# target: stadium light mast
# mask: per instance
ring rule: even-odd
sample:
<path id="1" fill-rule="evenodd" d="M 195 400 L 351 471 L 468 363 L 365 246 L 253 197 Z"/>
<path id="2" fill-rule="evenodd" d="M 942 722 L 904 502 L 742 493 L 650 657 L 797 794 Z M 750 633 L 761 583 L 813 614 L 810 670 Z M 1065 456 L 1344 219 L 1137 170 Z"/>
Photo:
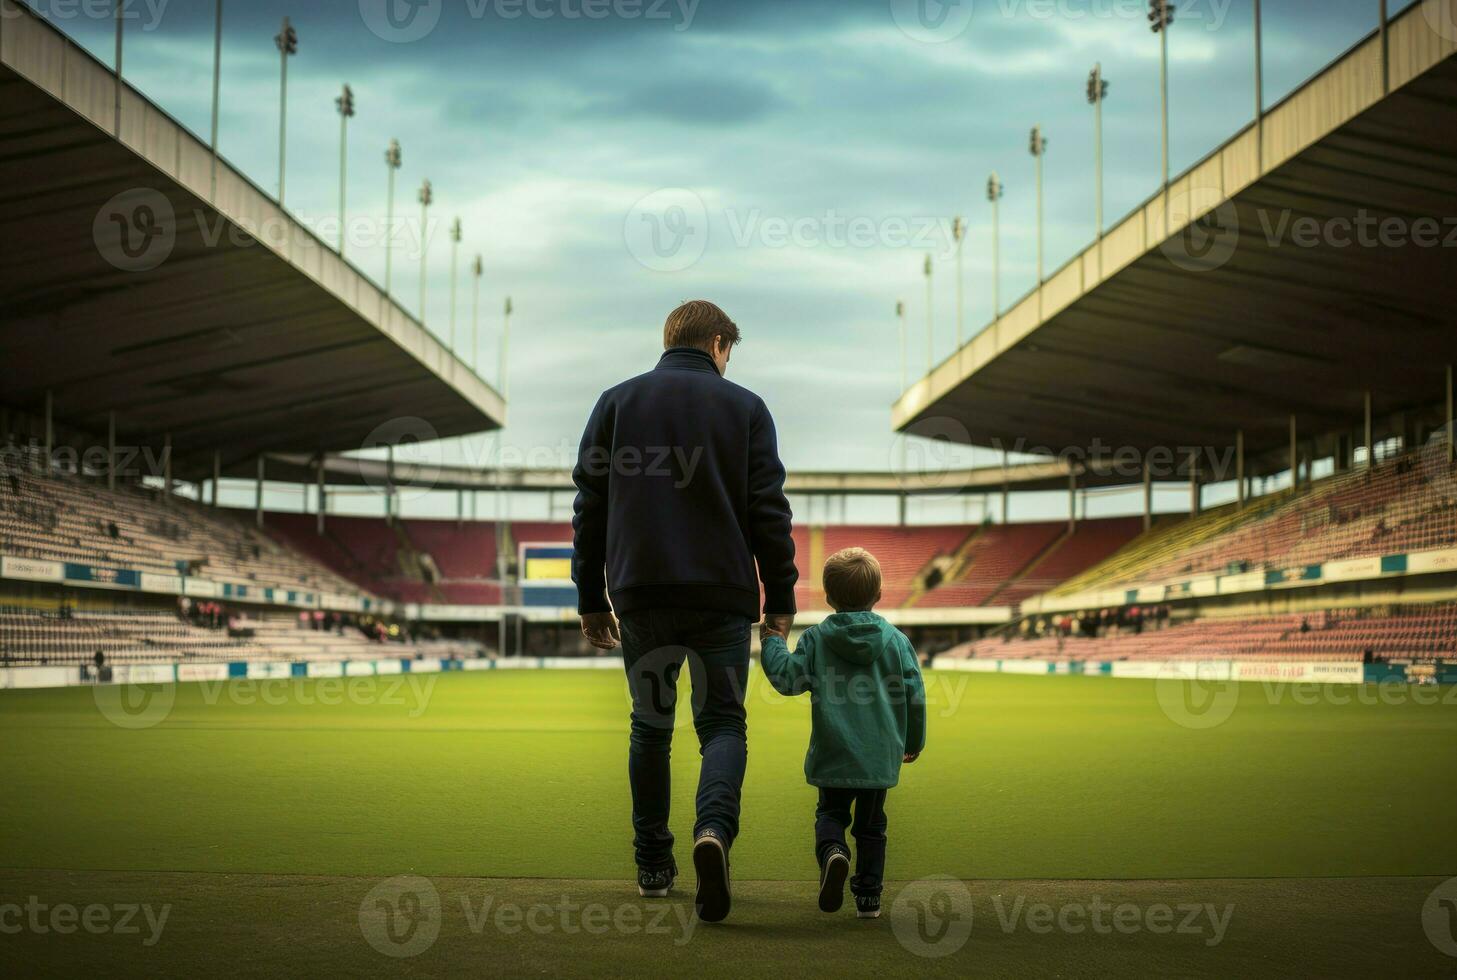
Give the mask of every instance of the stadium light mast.
<path id="1" fill-rule="evenodd" d="M 1043 135 L 1039 125 L 1034 125 L 1030 131 L 1029 142 L 1030 153 L 1035 158 L 1037 260 L 1036 265 L 1038 289 L 1044 282 L 1044 204 L 1043 183 L 1044 167 L 1043 163 L 1047 142 Z"/>
<path id="2" fill-rule="evenodd" d="M 422 207 L 422 216 L 420 232 L 420 249 L 421 253 L 419 319 L 423 325 L 426 320 L 428 241 L 428 209 L 433 202 L 433 188 L 428 178 L 423 181 L 417 197 Z"/>
<path id="3" fill-rule="evenodd" d="M 1162 183 L 1164 195 L 1164 212 L 1165 234 L 1169 232 L 1170 220 L 1168 209 L 1168 197 L 1170 173 L 1169 152 L 1168 48 L 1168 30 L 1174 20 L 1176 6 L 1167 0 L 1150 0 L 1148 17 L 1151 31 L 1159 35 L 1161 47 L 1161 65 L 1160 76 L 1162 135 L 1161 141 L 1162 153 Z"/>
<path id="4" fill-rule="evenodd" d="M 999 282 L 1000 278 L 999 243 L 999 201 L 1003 196 L 1005 188 L 994 171 L 988 178 L 987 187 L 987 199 L 991 203 L 992 223 L 993 281 L 992 285 L 993 313 L 994 319 L 1000 319 Z"/>
<path id="5" fill-rule="evenodd" d="M 339 200 L 339 218 L 340 222 L 339 251 L 341 258 L 344 254 L 347 236 L 346 201 L 347 173 L 347 121 L 355 115 L 354 100 L 351 87 L 345 83 L 340 96 L 335 99 L 336 106 L 341 118 Z"/>
<path id="6" fill-rule="evenodd" d="M 934 320 L 933 297 L 933 263 L 930 253 L 925 256 L 923 269 L 926 287 L 926 300 L 927 374 L 931 372 L 933 365 L 933 332 Z"/>
<path id="7" fill-rule="evenodd" d="M 397 139 L 391 139 L 385 154 L 388 173 L 387 216 L 385 231 L 385 274 L 384 289 L 386 296 L 390 295 L 392 267 L 393 235 L 393 224 L 396 174 L 402 164 L 402 149 Z"/>
<path id="8" fill-rule="evenodd" d="M 956 273 L 956 351 L 960 350 L 964 342 L 964 287 L 963 264 L 963 244 L 966 228 L 962 218 L 958 215 L 953 219 L 952 231 L 955 247 Z"/>
<path id="9" fill-rule="evenodd" d="M 279 204 L 283 207 L 285 198 L 286 140 L 287 73 L 289 58 L 298 52 L 298 33 L 291 24 L 289 17 L 284 16 L 279 34 L 275 36 L 275 43 L 280 53 L 281 61 L 280 116 L 279 168 Z"/>
<path id="10" fill-rule="evenodd" d="M 220 90 L 221 68 L 223 0 L 215 0 L 214 58 L 212 88 L 211 125 L 211 136 L 210 140 L 211 160 L 210 186 L 212 195 L 216 197 L 216 187 L 219 139 Z"/>
<path id="11" fill-rule="evenodd" d="M 1104 221 L 1103 198 L 1104 188 L 1103 165 L 1103 120 L 1102 105 L 1107 95 L 1109 84 L 1102 76 L 1101 63 L 1096 63 L 1089 75 L 1086 90 L 1087 101 L 1094 107 L 1094 130 L 1096 239 L 1099 244 L 1099 271 L 1101 275 L 1101 244 L 1104 232 Z"/>
<path id="12" fill-rule="evenodd" d="M 897 301 L 895 308 L 895 314 L 897 319 L 899 336 L 901 369 L 901 391 L 902 393 L 908 388 L 908 350 L 907 331 L 905 315 L 905 301 Z"/>
<path id="13" fill-rule="evenodd" d="M 501 396 L 504 400 L 508 394 L 508 380 L 507 373 L 510 327 L 510 322 L 513 311 L 512 299 L 508 296 L 505 300 L 504 306 L 502 339 L 499 354 L 498 378 Z"/>
<path id="14" fill-rule="evenodd" d="M 477 253 L 472 266 L 472 272 L 474 280 L 474 292 L 472 316 L 472 331 L 473 369 L 479 374 L 480 355 L 479 340 L 479 306 L 481 282 L 484 270 L 482 257 Z"/>
<path id="15" fill-rule="evenodd" d="M 451 251 L 450 293 L 449 342 L 450 350 L 454 353 L 456 345 L 456 328 L 458 253 L 462 235 L 462 227 L 461 220 L 457 216 L 452 224 L 451 233 L 452 246 Z"/>

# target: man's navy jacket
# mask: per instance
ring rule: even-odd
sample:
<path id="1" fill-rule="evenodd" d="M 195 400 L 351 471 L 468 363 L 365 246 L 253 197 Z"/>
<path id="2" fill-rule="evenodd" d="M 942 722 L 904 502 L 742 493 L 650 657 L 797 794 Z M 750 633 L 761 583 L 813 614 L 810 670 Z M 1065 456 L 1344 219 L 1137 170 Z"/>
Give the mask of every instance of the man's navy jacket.
<path id="1" fill-rule="evenodd" d="M 694 348 L 669 348 L 652 371 L 619 384 L 601 395 L 587 423 L 573 476 L 579 492 L 575 502 L 572 577 L 577 586 L 579 613 L 597 613 L 613 608 L 618 614 L 649 608 L 709 609 L 736 612 L 754 621 L 759 618 L 759 580 L 763 578 L 765 614 L 793 614 L 796 576 L 790 509 L 783 490 L 785 471 L 779 458 L 773 420 L 762 398 L 720 376 L 710 354 Z"/>

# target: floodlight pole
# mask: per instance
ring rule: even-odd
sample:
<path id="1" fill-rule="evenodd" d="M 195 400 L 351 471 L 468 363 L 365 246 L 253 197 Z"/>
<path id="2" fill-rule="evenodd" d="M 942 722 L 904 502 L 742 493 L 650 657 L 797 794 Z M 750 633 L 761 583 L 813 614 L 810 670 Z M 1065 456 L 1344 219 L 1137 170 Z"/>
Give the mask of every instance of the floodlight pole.
<path id="1" fill-rule="evenodd" d="M 961 217 L 959 215 L 954 218 L 952 230 L 955 243 L 956 273 L 956 351 L 960 351 L 964 343 L 964 292 L 963 259 L 963 243 L 966 229 Z"/>
<path id="2" fill-rule="evenodd" d="M 1160 37 L 1160 66 L 1161 118 L 1162 178 L 1165 232 L 1166 237 L 1171 226 L 1169 212 L 1169 185 L 1170 181 L 1169 138 L 1168 57 L 1168 29 L 1173 22 L 1175 7 L 1166 0 L 1149 0 L 1149 13 L 1150 29 Z"/>
<path id="3" fill-rule="evenodd" d="M 419 191 L 418 197 L 422 210 L 422 217 L 420 229 L 420 249 L 421 253 L 420 282 L 419 319 L 423 325 L 426 321 L 427 285 L 428 281 L 428 209 L 433 201 L 433 188 L 429 180 L 425 179 Z"/>
<path id="4" fill-rule="evenodd" d="M 346 191 L 347 185 L 347 132 L 348 120 L 355 115 L 354 99 L 350 86 L 345 83 L 341 94 L 335 101 L 341 120 L 340 151 L 339 204 L 340 231 L 339 236 L 339 253 L 341 257 L 345 254 L 347 235 Z"/>
<path id="5" fill-rule="evenodd" d="M 1264 125 L 1263 92 L 1263 56 L 1262 51 L 1263 37 L 1261 0 L 1253 0 L 1254 55 L 1254 87 L 1257 157 L 1257 172 L 1262 174 L 1264 169 L 1263 146 Z"/>
<path id="6" fill-rule="evenodd" d="M 114 46 L 115 69 L 114 92 L 114 136 L 120 140 L 120 132 L 122 112 L 123 56 L 124 25 L 126 0 L 115 0 L 114 11 L 115 31 Z"/>
<path id="7" fill-rule="evenodd" d="M 933 266 L 931 257 L 928 253 L 925 257 L 923 270 L 926 288 L 926 300 L 927 374 L 929 375 L 933 366 Z"/>
<path id="8" fill-rule="evenodd" d="M 513 305 L 512 300 L 509 296 L 505 299 L 503 317 L 503 329 L 499 356 L 498 377 L 501 397 L 505 399 L 508 395 L 508 377 L 507 373 L 511 316 L 513 312 Z"/>
<path id="9" fill-rule="evenodd" d="M 298 36 L 289 19 L 286 15 L 283 20 L 280 32 L 275 38 L 275 43 L 280 53 L 281 64 L 280 114 L 279 169 L 279 190 L 278 201 L 281 208 L 285 204 L 286 142 L 287 71 L 289 58 L 298 50 Z"/>
<path id="10" fill-rule="evenodd" d="M 451 230 L 452 245 L 451 250 L 450 297 L 449 336 L 449 347 L 454 355 L 456 345 L 456 319 L 457 301 L 458 255 L 459 247 L 462 237 L 462 225 L 458 217 L 454 220 Z"/>
<path id="11" fill-rule="evenodd" d="M 216 0 L 215 8 L 214 56 L 212 91 L 212 105 L 210 151 L 211 149 L 211 172 L 210 176 L 211 194 L 215 197 L 216 189 L 219 141 L 220 89 L 220 69 L 222 42 L 222 30 L 223 0 Z"/>
<path id="12" fill-rule="evenodd" d="M 394 230 L 393 225 L 396 175 L 402 164 L 402 151 L 398 140 L 392 138 L 385 154 L 388 173 L 387 218 L 385 232 L 385 271 L 384 290 L 386 297 L 390 295 Z"/>
<path id="13" fill-rule="evenodd" d="M 1103 201 L 1104 187 L 1103 164 L 1103 118 L 1102 105 L 1108 90 L 1108 82 L 1102 78 L 1101 63 L 1096 63 L 1089 76 L 1087 87 L 1087 99 L 1094 106 L 1095 120 L 1094 135 L 1095 181 L 1096 239 L 1098 244 L 1099 276 L 1102 276 L 1102 247 L 1104 232 L 1104 214 Z"/>
<path id="14" fill-rule="evenodd" d="M 474 281 L 474 291 L 472 315 L 472 351 L 473 369 L 479 376 L 480 356 L 479 333 L 479 307 L 481 283 L 484 269 L 482 258 L 478 253 L 474 261 L 472 269 Z"/>
<path id="15" fill-rule="evenodd" d="M 1037 282 L 1040 287 L 1044 280 L 1044 232 L 1043 159 L 1047 142 L 1041 131 L 1039 126 L 1033 126 L 1030 135 L 1030 151 L 1036 162 L 1036 174 L 1037 256 Z"/>
<path id="16" fill-rule="evenodd" d="M 907 330 L 905 315 L 905 305 L 903 301 L 897 301 L 895 311 L 898 323 L 900 351 L 901 373 L 901 383 L 900 389 L 903 394 L 908 389 L 908 353 Z"/>
<path id="17" fill-rule="evenodd" d="M 994 171 L 987 180 L 987 198 L 991 204 L 992 222 L 992 286 L 993 316 L 995 320 L 1000 320 L 1000 304 L 999 293 L 1000 271 L 999 234 L 999 201 L 1005 189 Z"/>

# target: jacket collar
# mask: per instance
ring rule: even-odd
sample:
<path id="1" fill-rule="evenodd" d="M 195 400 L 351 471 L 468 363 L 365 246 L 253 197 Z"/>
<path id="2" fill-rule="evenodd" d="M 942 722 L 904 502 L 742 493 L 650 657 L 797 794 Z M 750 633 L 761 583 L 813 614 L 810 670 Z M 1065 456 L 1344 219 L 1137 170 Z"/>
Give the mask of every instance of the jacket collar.
<path id="1" fill-rule="evenodd" d="M 654 370 L 681 370 L 706 371 L 718 375 L 718 370 L 716 364 L 708 353 L 697 348 L 687 347 L 675 347 L 665 350 Z"/>

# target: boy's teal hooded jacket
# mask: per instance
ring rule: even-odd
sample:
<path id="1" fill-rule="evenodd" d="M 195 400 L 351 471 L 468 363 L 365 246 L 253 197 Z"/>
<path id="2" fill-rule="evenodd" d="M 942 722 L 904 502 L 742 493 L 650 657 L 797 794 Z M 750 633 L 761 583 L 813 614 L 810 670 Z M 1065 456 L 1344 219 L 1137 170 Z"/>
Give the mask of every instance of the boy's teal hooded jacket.
<path id="1" fill-rule="evenodd" d="M 792 654 L 782 638 L 770 635 L 763 643 L 762 666 L 771 684 L 782 694 L 794 696 L 809 691 L 812 696 L 812 733 L 805 761 L 806 781 L 815 786 L 851 788 L 889 788 L 897 785 L 904 754 L 921 752 L 925 742 L 925 692 L 916 656 L 906 636 L 873 611 L 837 612 L 802 634 Z"/>

